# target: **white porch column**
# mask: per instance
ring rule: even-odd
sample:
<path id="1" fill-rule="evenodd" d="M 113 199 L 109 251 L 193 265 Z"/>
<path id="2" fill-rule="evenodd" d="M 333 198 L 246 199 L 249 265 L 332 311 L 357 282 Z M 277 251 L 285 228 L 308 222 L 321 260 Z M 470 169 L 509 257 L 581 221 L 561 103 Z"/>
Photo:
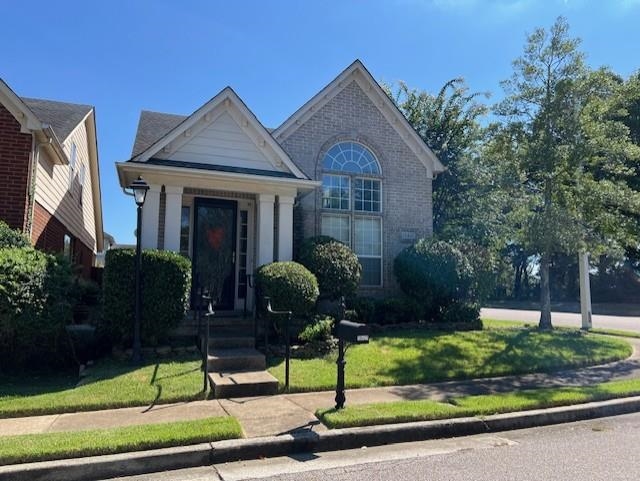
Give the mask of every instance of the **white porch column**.
<path id="1" fill-rule="evenodd" d="M 180 248 L 181 216 L 183 186 L 165 186 L 166 203 L 165 215 L 164 249 L 179 252 Z"/>
<path id="2" fill-rule="evenodd" d="M 268 194 L 258 194 L 258 247 L 257 251 L 258 257 L 257 267 L 267 264 L 273 261 L 274 242 L 274 206 L 275 196 Z"/>
<path id="3" fill-rule="evenodd" d="M 589 260 L 588 253 L 584 252 L 579 252 L 579 267 L 580 289 L 581 312 L 582 318 L 582 329 L 592 329 L 592 310 L 590 290 L 589 267 Z"/>
<path id="4" fill-rule="evenodd" d="M 142 222 L 141 245 L 142 249 L 157 249 L 158 245 L 158 227 L 161 185 L 150 184 L 149 189 L 146 195 L 145 202 L 142 208 Z"/>
<path id="5" fill-rule="evenodd" d="M 293 213 L 294 197 L 286 196 L 278 196 L 278 261 L 290 261 L 293 257 Z"/>

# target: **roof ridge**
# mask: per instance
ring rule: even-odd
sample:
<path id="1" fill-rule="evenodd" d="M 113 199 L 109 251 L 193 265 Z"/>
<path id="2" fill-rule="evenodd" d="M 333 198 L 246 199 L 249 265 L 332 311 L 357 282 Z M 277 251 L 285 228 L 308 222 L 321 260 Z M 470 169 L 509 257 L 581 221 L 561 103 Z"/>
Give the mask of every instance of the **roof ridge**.
<path id="1" fill-rule="evenodd" d="M 57 100 L 42 98 L 19 96 L 21 100 L 26 101 L 30 101 L 45 102 L 58 104 L 65 105 L 70 105 L 80 107 L 85 107 L 91 109 L 95 108 L 95 106 L 88 104 L 82 103 L 72 102 Z"/>

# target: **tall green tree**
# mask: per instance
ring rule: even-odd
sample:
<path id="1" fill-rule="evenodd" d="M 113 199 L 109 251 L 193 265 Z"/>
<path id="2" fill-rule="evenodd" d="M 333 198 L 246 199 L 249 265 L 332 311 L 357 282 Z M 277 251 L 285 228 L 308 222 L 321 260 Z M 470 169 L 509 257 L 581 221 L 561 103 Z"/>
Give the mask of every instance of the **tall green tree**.
<path id="1" fill-rule="evenodd" d="M 634 168 L 640 157 L 639 149 L 631 141 L 628 127 L 618 119 L 623 110 L 620 83 L 606 70 L 590 71 L 585 65 L 578 39 L 569 37 L 569 27 L 565 19 L 560 16 L 549 30 L 537 29 L 527 38 L 523 55 L 513 62 L 513 75 L 502 83 L 507 97 L 496 107 L 496 113 L 504 118 L 504 124 L 498 136 L 507 153 L 501 157 L 510 164 L 513 198 L 518 202 L 511 208 L 510 217 L 514 236 L 539 257 L 540 291 L 540 328 L 551 329 L 549 268 L 553 255 L 575 253 L 584 248 L 592 252 L 618 251 L 626 245 L 638 245 L 637 216 L 640 211 L 640 196 L 632 187 Z"/>
<path id="2" fill-rule="evenodd" d="M 488 113 L 488 107 L 479 100 L 489 94 L 470 91 L 462 78 L 455 78 L 445 83 L 436 95 L 420 90 L 411 88 L 401 81 L 395 89 L 385 87 L 388 94 L 416 131 L 448 170 L 436 177 L 433 183 L 433 225 L 434 233 L 441 238 L 450 239 L 466 238 L 478 242 L 483 241 L 491 227 L 484 222 L 492 217 L 480 215 L 482 210 L 478 208 L 478 201 L 484 198 L 479 192 L 491 170 L 482 166 L 479 151 L 486 132 L 480 120 Z"/>

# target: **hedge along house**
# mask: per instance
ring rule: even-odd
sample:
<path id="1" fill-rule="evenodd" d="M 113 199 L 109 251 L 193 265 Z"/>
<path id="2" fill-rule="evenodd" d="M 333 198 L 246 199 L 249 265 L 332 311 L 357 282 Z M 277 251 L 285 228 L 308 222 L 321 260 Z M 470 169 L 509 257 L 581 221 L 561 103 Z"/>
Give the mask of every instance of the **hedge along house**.
<path id="1" fill-rule="evenodd" d="M 331 236 L 351 246 L 364 266 L 360 291 L 364 295 L 383 296 L 396 290 L 392 261 L 401 249 L 419 238 L 432 234 L 432 179 L 445 169 L 358 59 L 275 130 L 266 129 L 229 86 L 189 116 L 142 111 L 131 160 L 116 164 L 122 188 L 140 176 L 151 185 L 143 209 L 141 241 L 143 248 L 171 249 L 192 258 L 195 279 L 224 278 L 218 310 L 235 310 L 254 303 L 247 279 L 259 266 L 277 260 L 292 260 L 296 245 L 304 238 L 321 234 Z"/>

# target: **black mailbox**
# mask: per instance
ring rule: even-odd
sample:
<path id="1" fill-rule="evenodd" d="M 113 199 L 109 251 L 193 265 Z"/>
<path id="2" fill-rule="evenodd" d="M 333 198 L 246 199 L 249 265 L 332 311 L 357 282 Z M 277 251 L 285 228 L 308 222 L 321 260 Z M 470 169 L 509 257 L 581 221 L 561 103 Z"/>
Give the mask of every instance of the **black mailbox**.
<path id="1" fill-rule="evenodd" d="M 353 343 L 369 343 L 369 327 L 364 324 L 345 320 L 341 320 L 338 325 L 336 332 L 338 339 Z"/>

